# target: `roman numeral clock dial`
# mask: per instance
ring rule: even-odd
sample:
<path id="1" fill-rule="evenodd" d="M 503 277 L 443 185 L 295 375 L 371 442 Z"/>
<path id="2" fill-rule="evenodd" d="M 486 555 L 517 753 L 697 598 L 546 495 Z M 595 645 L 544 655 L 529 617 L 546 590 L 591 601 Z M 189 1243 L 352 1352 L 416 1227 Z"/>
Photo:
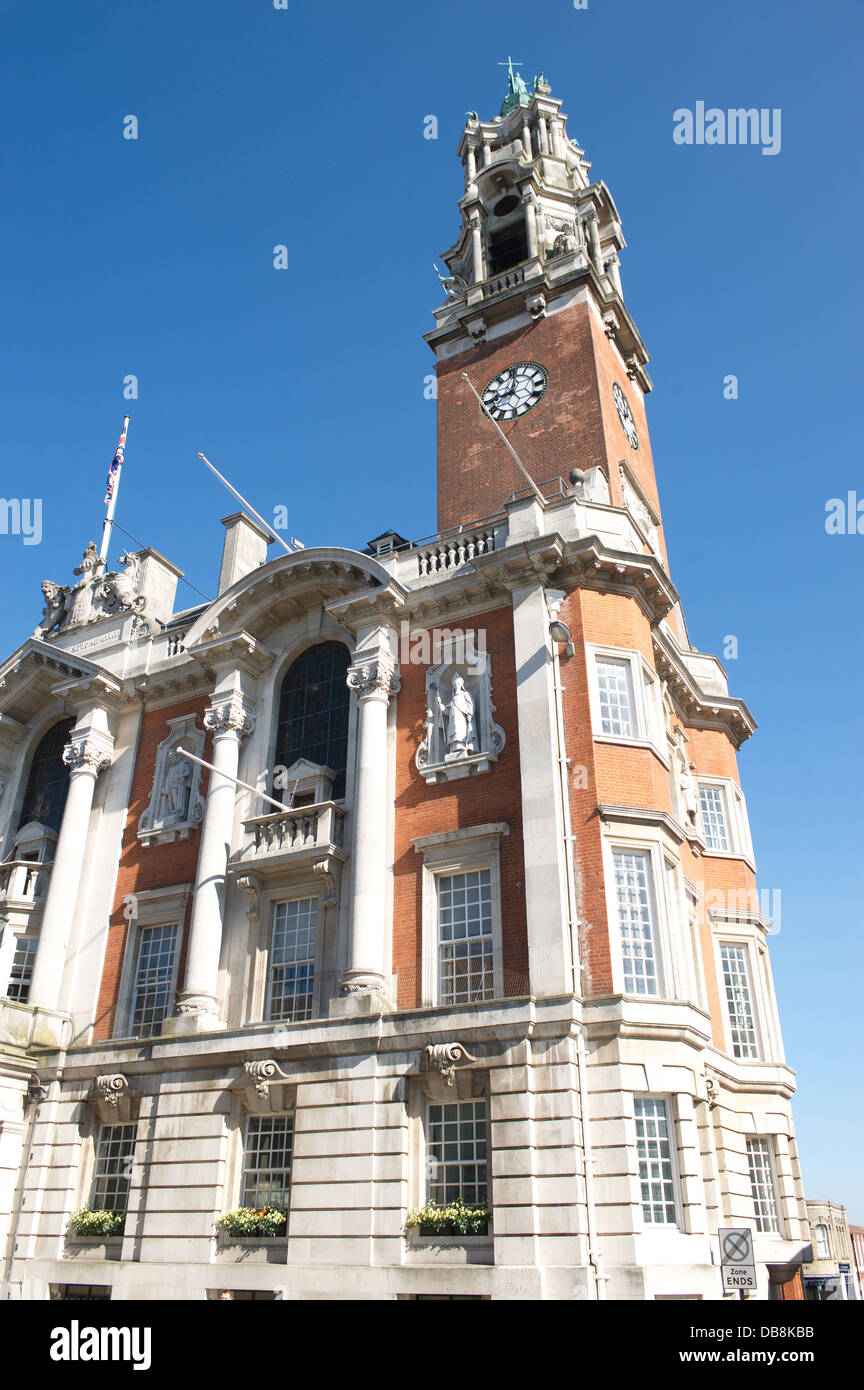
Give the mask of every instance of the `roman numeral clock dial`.
<path id="1" fill-rule="evenodd" d="M 639 447 L 639 438 L 629 403 L 620 385 L 615 383 L 612 389 L 613 397 L 624 432 L 632 448 L 637 451 Z"/>
<path id="2" fill-rule="evenodd" d="M 523 415 L 536 406 L 546 391 L 548 384 L 548 374 L 542 366 L 533 362 L 519 362 L 504 369 L 489 382 L 481 393 L 481 400 L 490 417 L 497 421 L 508 421 Z"/>

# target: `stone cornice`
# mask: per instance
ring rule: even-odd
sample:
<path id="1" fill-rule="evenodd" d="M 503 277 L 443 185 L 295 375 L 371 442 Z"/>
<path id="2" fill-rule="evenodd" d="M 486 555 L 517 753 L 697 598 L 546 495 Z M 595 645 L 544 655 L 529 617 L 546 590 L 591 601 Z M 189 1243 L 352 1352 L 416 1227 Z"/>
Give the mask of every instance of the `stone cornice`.
<path id="1" fill-rule="evenodd" d="M 716 729 L 726 732 L 736 749 L 755 731 L 756 723 L 744 701 L 733 697 L 704 692 L 664 634 L 656 628 L 653 637 L 656 669 L 669 688 L 670 692 L 680 709 L 686 726 L 707 729 Z"/>
<path id="2" fill-rule="evenodd" d="M 348 630 L 356 635 L 359 629 L 375 622 L 385 622 L 389 619 L 392 624 L 396 624 L 406 616 L 406 605 L 410 594 L 396 579 L 390 579 L 387 585 L 379 588 L 365 590 L 345 598 L 337 599 L 325 604 L 326 611 Z"/>
<path id="3" fill-rule="evenodd" d="M 636 599 L 653 625 L 659 622 L 678 602 L 678 593 L 659 561 L 653 555 L 609 549 L 593 534 L 566 543 L 558 532 L 523 540 L 476 557 L 463 570 L 435 584 L 428 584 L 407 592 L 401 616 L 410 619 L 420 617 L 424 623 L 437 617 L 457 619 L 465 602 L 476 605 L 499 596 L 506 598 L 515 589 L 535 582 L 564 589 L 585 588 L 622 594 Z"/>
<path id="4" fill-rule="evenodd" d="M 692 838 L 677 821 L 667 811 L 655 809 L 604 803 L 599 803 L 596 811 L 603 822 L 650 825 L 662 829 L 679 845 L 685 841 Z"/>
<path id="5" fill-rule="evenodd" d="M 254 678 L 260 676 L 272 666 L 276 659 L 276 654 L 245 631 L 235 632 L 223 637 L 218 631 L 218 624 L 214 622 L 214 629 L 208 630 L 203 640 L 185 648 L 188 655 L 208 676 L 214 676 L 220 672 L 231 669 L 242 670 Z"/>

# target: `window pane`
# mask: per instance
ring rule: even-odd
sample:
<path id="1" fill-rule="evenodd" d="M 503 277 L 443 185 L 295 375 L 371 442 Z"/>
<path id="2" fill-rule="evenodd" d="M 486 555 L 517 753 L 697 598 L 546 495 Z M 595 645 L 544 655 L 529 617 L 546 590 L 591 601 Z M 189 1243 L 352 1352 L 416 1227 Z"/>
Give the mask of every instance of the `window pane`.
<path id="1" fill-rule="evenodd" d="M 293 1116 L 251 1116 L 247 1127 L 241 1205 L 258 1210 L 267 1205 L 287 1211 L 289 1205 L 291 1164 L 293 1141 Z"/>
<path id="2" fill-rule="evenodd" d="M 626 661 L 602 658 L 597 658 L 597 668 L 602 734 L 623 737 L 635 737 L 635 730 L 630 663 Z"/>
<path id="3" fill-rule="evenodd" d="M 38 941 L 38 938 L 22 936 L 17 939 L 6 995 L 9 1000 L 27 1003 Z"/>
<path id="4" fill-rule="evenodd" d="M 136 1125 L 123 1125 L 103 1126 L 100 1135 L 95 1168 L 91 1205 L 93 1210 L 106 1210 L 126 1213 L 136 1138 Z"/>
<path id="5" fill-rule="evenodd" d="M 703 831 L 707 847 L 712 850 L 729 852 L 725 796 L 722 787 L 700 784 L 699 788 Z"/>
<path id="6" fill-rule="evenodd" d="M 745 946 L 723 942 L 721 946 L 721 959 L 734 1057 L 753 1060 L 758 1057 L 757 1039 L 750 990 L 747 963 L 747 951 Z"/>
<path id="7" fill-rule="evenodd" d="M 162 1023 L 171 1010 L 177 928 L 175 925 L 143 929 L 140 934 L 139 948 L 130 1032 L 134 1036 L 142 1038 L 160 1033 Z"/>
<path id="8" fill-rule="evenodd" d="M 35 820 L 59 832 L 68 789 L 70 770 L 62 761 L 63 751 L 76 720 L 70 718 L 55 725 L 45 734 L 35 750 L 23 802 L 19 828 Z"/>
<path id="9" fill-rule="evenodd" d="M 481 1203 L 487 1200 L 486 1141 L 486 1101 L 478 1100 L 446 1105 L 430 1105 L 428 1109 L 427 1141 L 428 1159 L 428 1200 L 443 1207 L 458 1198 L 469 1203 Z"/>
<path id="10" fill-rule="evenodd" d="M 345 789 L 350 691 L 347 684 L 349 657 L 348 649 L 339 642 L 319 643 L 302 654 L 289 668 L 282 685 L 277 728 L 276 764 L 288 767 L 301 758 L 332 768 L 336 775 L 333 788 L 333 798 L 344 797 Z M 289 799 L 290 787 L 284 794 L 285 801 Z"/>
<path id="11" fill-rule="evenodd" d="M 493 955 L 491 874 L 489 868 L 438 877 L 439 998 L 441 1004 L 452 1004 L 494 998 L 494 962 Z"/>
<path id="12" fill-rule="evenodd" d="M 271 1020 L 297 1022 L 312 1018 L 317 919 L 317 898 L 308 898 L 275 904 L 270 970 L 270 992 L 268 1016 Z"/>
<path id="13" fill-rule="evenodd" d="M 775 1232 L 779 1230 L 779 1224 L 770 1141 L 763 1137 L 748 1139 L 747 1150 L 751 1187 L 755 1211 L 757 1232 Z"/>
<path id="14" fill-rule="evenodd" d="M 654 909 L 650 870 L 650 857 L 647 852 L 615 850 L 613 856 L 614 862 L 625 993 L 656 996 L 659 992 L 655 944 Z"/>
<path id="15" fill-rule="evenodd" d="M 677 1210 L 670 1129 L 666 1100 L 638 1096 L 635 1100 L 637 1147 L 644 1221 L 651 1224 L 677 1224 Z"/>

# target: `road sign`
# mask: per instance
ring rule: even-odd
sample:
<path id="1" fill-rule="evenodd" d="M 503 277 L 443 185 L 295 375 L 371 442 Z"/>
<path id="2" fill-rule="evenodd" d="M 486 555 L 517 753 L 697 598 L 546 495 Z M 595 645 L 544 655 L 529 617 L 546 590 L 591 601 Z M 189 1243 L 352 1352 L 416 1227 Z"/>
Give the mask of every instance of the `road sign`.
<path id="1" fill-rule="evenodd" d="M 720 1245 L 722 1279 L 724 1291 L 745 1290 L 755 1290 L 757 1286 L 752 1243 L 752 1233 L 750 1228 L 720 1228 L 718 1233 Z"/>

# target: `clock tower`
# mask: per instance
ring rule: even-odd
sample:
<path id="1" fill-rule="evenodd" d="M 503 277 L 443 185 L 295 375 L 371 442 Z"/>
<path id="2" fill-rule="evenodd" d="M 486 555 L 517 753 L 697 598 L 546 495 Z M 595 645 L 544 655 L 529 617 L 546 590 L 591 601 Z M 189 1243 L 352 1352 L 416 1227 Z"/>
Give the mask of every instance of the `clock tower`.
<path id="1" fill-rule="evenodd" d="M 605 183 L 592 180 L 583 149 L 567 133 L 567 119 L 541 73 L 529 86 L 509 65 L 508 93 L 498 115 L 486 122 L 471 112 L 459 143 L 465 182 L 459 236 L 444 256 L 450 274 L 443 281 L 447 301 L 435 311 L 436 326 L 426 337 L 436 356 L 438 383 L 438 524 L 442 530 L 498 512 L 509 495 L 526 484 L 490 422 L 482 418 L 465 375 L 545 496 L 570 488 L 582 473 L 594 498 L 638 509 L 662 555 L 659 508 L 643 401 L 652 384 L 646 370 L 648 355 L 624 302 L 618 255 L 625 245 L 618 210 Z"/>

